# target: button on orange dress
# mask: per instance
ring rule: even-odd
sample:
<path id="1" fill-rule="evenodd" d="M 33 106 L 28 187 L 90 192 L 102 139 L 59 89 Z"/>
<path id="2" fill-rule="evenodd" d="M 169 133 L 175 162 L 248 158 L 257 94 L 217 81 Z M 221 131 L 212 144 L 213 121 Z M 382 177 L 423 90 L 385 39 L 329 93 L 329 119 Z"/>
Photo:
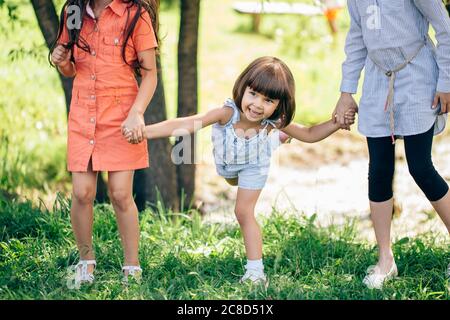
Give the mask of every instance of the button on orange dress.
<path id="1" fill-rule="evenodd" d="M 121 171 L 141 169 L 149 166 L 149 160 L 146 140 L 138 144 L 130 144 L 121 134 L 121 124 L 126 118 L 135 100 L 138 90 L 138 85 L 135 79 L 133 69 L 123 61 L 121 52 L 126 30 L 127 14 L 127 5 L 120 0 L 113 0 L 103 11 L 98 19 L 94 19 L 93 10 L 87 5 L 87 15 L 83 21 L 83 25 L 80 35 L 86 40 L 90 47 L 90 52 L 86 52 L 76 46 L 74 48 L 74 56 L 76 68 L 68 122 L 68 146 L 67 150 L 68 170 L 72 172 L 86 172 L 91 158 L 93 171 Z M 137 23 L 133 34 L 129 38 L 126 50 L 126 58 L 128 62 L 136 60 L 138 52 L 158 47 L 149 14 L 144 11 Z M 59 43 L 67 43 L 69 39 L 66 24 L 60 38 Z M 131 7 L 130 12 L 130 21 L 134 17 L 137 7 Z"/>

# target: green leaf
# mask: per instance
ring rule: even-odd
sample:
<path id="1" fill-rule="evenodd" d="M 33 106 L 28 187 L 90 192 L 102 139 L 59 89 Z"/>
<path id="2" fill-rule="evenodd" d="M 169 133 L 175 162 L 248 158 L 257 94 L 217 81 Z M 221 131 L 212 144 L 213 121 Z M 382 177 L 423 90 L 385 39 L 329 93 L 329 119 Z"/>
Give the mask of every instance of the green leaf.
<path id="1" fill-rule="evenodd" d="M 409 237 L 405 237 L 401 239 L 396 242 L 395 244 L 400 246 L 409 242 L 410 240 L 410 238 Z"/>

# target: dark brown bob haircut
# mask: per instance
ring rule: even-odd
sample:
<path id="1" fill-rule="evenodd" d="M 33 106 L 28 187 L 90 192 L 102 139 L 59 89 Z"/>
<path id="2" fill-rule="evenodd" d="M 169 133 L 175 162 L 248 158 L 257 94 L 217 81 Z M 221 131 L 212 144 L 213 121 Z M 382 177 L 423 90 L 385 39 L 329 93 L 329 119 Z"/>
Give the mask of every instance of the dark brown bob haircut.
<path id="1" fill-rule="evenodd" d="M 293 120 L 295 113 L 295 82 L 292 73 L 284 62 L 277 58 L 268 56 L 261 57 L 253 61 L 240 75 L 236 81 L 233 88 L 233 98 L 237 107 L 242 111 L 241 103 L 245 91 L 247 87 L 272 99 L 280 100 L 279 104 L 275 111 L 268 119 L 276 121 L 280 119 L 281 123 L 280 128 L 288 126 Z"/>

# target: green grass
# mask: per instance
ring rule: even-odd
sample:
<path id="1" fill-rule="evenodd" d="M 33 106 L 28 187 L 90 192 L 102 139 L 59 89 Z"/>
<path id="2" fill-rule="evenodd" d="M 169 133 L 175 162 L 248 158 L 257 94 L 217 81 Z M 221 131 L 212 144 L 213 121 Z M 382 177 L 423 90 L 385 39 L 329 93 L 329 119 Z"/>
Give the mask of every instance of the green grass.
<path id="1" fill-rule="evenodd" d="M 69 215 L 70 201 L 60 196 L 52 209 L 36 206 L 28 202 L 15 202 L 0 201 L 0 299 L 449 299 L 449 284 L 443 275 L 450 258 L 447 244 L 429 235 L 411 239 L 406 238 L 398 240 L 393 247 L 401 278 L 387 284 L 383 291 L 372 291 L 364 287 L 361 282 L 368 265 L 376 262 L 376 248 L 368 244 L 355 242 L 355 225 L 351 222 L 341 227 L 316 228 L 314 218 L 288 217 L 276 212 L 266 220 L 262 221 L 264 236 L 264 257 L 269 283 L 267 287 L 238 284 L 238 280 L 242 274 L 245 257 L 240 231 L 237 225 L 205 224 L 197 214 L 189 215 L 145 211 L 140 214 L 141 239 L 140 258 L 144 273 L 142 284 L 124 288 L 120 282 L 120 272 L 122 253 L 113 212 L 110 206 L 95 206 L 94 241 L 98 264 L 95 284 L 76 290 L 69 290 L 66 285 L 66 268 L 77 262 L 78 257 L 71 230 Z"/>

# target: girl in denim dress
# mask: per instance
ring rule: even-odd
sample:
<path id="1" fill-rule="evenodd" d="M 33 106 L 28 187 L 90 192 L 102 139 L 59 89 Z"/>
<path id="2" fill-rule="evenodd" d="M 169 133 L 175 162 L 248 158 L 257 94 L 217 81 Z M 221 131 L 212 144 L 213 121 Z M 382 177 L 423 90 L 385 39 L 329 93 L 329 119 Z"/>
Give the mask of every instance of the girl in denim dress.
<path id="1" fill-rule="evenodd" d="M 338 130 L 340 126 L 331 120 L 308 128 L 292 122 L 295 110 L 295 85 L 293 76 L 288 67 L 280 60 L 274 57 L 261 57 L 252 62 L 240 75 L 234 85 L 233 98 L 226 101 L 223 107 L 213 109 L 205 113 L 177 119 L 173 119 L 146 126 L 146 135 L 148 139 L 185 135 L 207 126 L 213 125 L 212 138 L 217 172 L 232 186 L 238 186 L 235 211 L 243 235 L 247 258 L 246 271 L 240 281 L 266 282 L 262 257 L 262 237 L 260 228 L 255 218 L 255 205 L 266 182 L 269 170 L 272 151 L 289 137 L 310 143 L 320 141 Z M 347 121 L 353 124 L 356 110 L 350 110 L 346 115 Z"/>

